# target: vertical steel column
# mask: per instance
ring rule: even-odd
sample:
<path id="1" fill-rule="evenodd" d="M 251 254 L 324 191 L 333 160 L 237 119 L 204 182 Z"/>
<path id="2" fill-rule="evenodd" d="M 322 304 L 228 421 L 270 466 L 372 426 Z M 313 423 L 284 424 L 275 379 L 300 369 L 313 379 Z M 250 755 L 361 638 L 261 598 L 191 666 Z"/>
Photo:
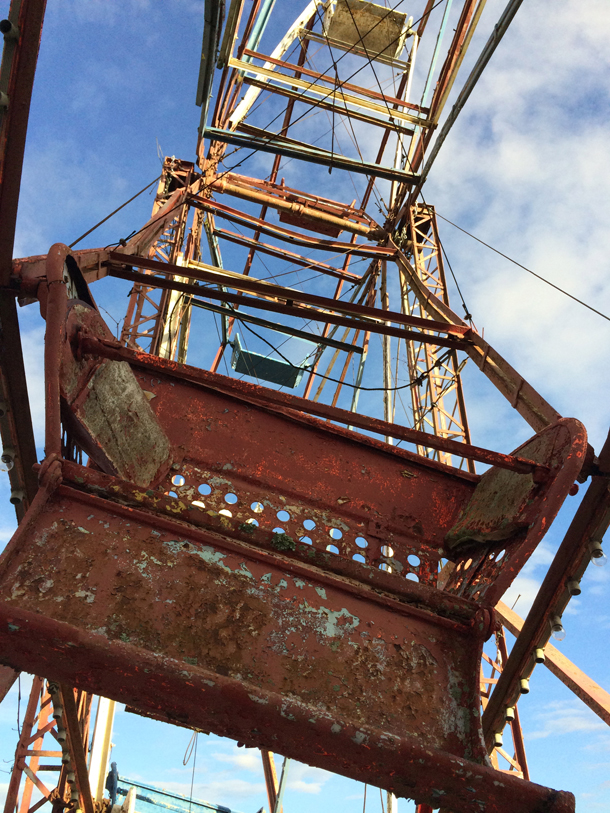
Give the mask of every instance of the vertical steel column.
<path id="1" fill-rule="evenodd" d="M 85 748 L 88 738 L 91 695 L 84 692 L 78 692 L 78 701 L 74 697 L 74 689 L 64 689 L 65 694 L 72 695 L 72 707 L 67 710 L 61 700 L 59 687 L 54 684 L 47 684 L 42 677 L 34 677 L 24 720 L 16 750 L 14 762 L 3 813 L 34 813 L 48 801 L 58 813 L 72 800 L 87 813 L 93 813 L 93 804 L 88 788 Z M 58 774 L 57 781 L 51 789 L 40 779 L 42 774 Z M 34 787 L 43 797 L 32 804 Z M 22 778 L 26 775 L 21 798 L 19 794 Z"/>
<path id="2" fill-rule="evenodd" d="M 120 339 L 126 346 L 157 354 L 162 343 L 163 333 L 168 317 L 175 305 L 169 292 L 163 292 L 158 302 L 152 297 L 155 289 L 140 285 L 133 285 Z M 164 262 L 176 263 L 184 241 L 189 206 L 181 205 L 177 210 L 174 217 L 149 251 L 149 257 Z M 175 187 L 175 183 L 188 184 L 190 180 L 192 165 L 185 165 L 181 162 L 166 157 L 152 212 L 153 216 L 160 210 Z"/>
<path id="3" fill-rule="evenodd" d="M 429 431 L 436 436 L 471 443 L 456 353 L 433 345 L 408 341 L 407 346 L 407 358 L 411 381 L 416 382 L 411 391 L 414 428 L 424 431 Z M 448 297 L 441 250 L 433 207 L 418 204 L 411 208 L 408 235 L 409 242 L 408 249 L 413 258 L 413 264 L 421 280 L 433 294 L 448 305 Z M 415 295 L 407 289 L 404 303 L 407 314 L 426 318 L 427 314 Z M 419 453 L 451 465 L 451 455 L 418 446 Z M 474 464 L 468 460 L 468 469 L 474 472 Z"/>

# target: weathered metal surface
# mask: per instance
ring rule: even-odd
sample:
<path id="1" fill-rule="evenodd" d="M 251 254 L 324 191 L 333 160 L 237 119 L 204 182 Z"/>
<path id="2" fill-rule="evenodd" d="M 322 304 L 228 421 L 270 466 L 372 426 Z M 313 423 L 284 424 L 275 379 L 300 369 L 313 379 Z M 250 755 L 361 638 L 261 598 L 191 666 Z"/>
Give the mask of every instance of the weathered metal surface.
<path id="1" fill-rule="evenodd" d="M 144 403 L 162 438 L 161 449 L 167 473 L 142 458 L 138 441 L 124 480 L 50 456 L 39 473 L 45 486 L 0 562 L 0 645 L 5 663 L 123 701 L 143 710 L 304 760 L 430 804 L 447 799 L 455 811 L 470 810 L 474 794 L 486 811 L 505 810 L 497 796 L 497 776 L 487 764 L 479 717 L 478 669 L 483 641 L 492 631 L 493 615 L 480 590 L 476 602 L 435 588 L 447 534 L 474 507 L 485 480 L 295 412 L 300 399 L 116 347 L 95 309 L 77 301 L 67 302 L 67 285 L 61 276 L 66 247 L 54 246 L 48 255 L 48 328 L 46 382 L 50 401 L 60 397 L 87 453 L 130 446 L 133 416 L 114 425 L 120 406 L 136 405 L 136 425 Z M 533 440 L 532 461 L 497 454 L 498 463 L 518 470 L 503 473 L 503 488 L 553 509 L 564 498 L 578 468 L 585 430 L 567 419 Z M 556 798 L 547 790 L 524 784 L 508 794 L 526 812 Z M 540 538 L 512 527 L 502 543 L 519 554 Z M 493 525 L 514 514 L 516 506 L 504 500 L 476 519 Z M 112 421 L 97 423 L 84 406 L 92 399 Z M 55 418 L 47 424 L 47 447 L 55 450 Z M 570 796 L 564 796 L 550 809 L 570 810 Z M 502 566 L 497 564 L 487 581 L 500 581 Z M 474 791 L 463 779 L 464 771 L 476 779 Z M 516 573 L 508 566 L 503 577 L 508 585 Z M 458 569 L 470 554 L 457 552 Z M 105 436 L 111 424 L 120 441 Z M 104 348 L 107 359 L 91 354 Z"/>
<path id="2" fill-rule="evenodd" d="M 610 435 L 600 452 L 598 474 L 594 475 L 549 569 L 525 621 L 485 712 L 484 725 L 487 741 L 491 741 L 494 732 L 503 726 L 503 709 L 512 704 L 517 696 L 520 678 L 529 677 L 535 665 L 535 649 L 545 646 L 551 635 L 551 618 L 555 615 L 561 615 L 571 597 L 566 584 L 571 579 L 579 580 L 590 563 L 592 541 L 602 539 L 610 524 L 610 495 L 608 489 L 608 473 L 610 469 Z"/>
<path id="3" fill-rule="evenodd" d="M 124 510 L 108 502 L 62 485 L 22 541 L 25 547 L 6 558 L 2 594 L 5 612 L 33 612 L 102 637 L 110 647 L 122 640 L 158 658 L 175 660 L 176 675 L 186 668 L 194 681 L 218 675 L 247 684 L 257 703 L 270 692 L 278 709 L 288 697 L 307 706 L 312 715 L 323 710 L 354 726 L 374 724 L 397 737 L 409 732 L 428 746 L 480 761 L 484 755 L 473 712 L 478 706 L 477 684 L 467 678 L 475 673 L 482 640 L 490 628 L 483 615 L 473 623 L 436 624 L 435 614 L 420 609 L 411 615 L 408 603 L 395 600 L 392 614 L 370 589 L 347 590 L 336 576 L 332 581 L 314 567 L 294 564 L 278 552 L 264 551 L 234 540 L 228 546 L 220 534 L 173 523 L 173 529 L 157 525 L 155 514 L 136 509 Z M 192 721 L 215 728 L 214 711 L 208 708 Z M 137 685 L 128 690 L 134 706 L 143 703 Z M 62 668 L 49 660 L 45 672 Z M 167 708 L 176 702 L 165 696 L 161 703 Z M 101 675 L 105 690 L 116 689 Z M 100 562 L 100 546 L 106 551 Z"/>
<path id="4" fill-rule="evenodd" d="M 407 602 L 389 613 L 374 591 L 348 592 L 338 580 L 331 584 L 322 570 L 310 565 L 307 578 L 281 552 L 272 553 L 173 521 L 172 531 L 160 526 L 155 513 L 123 507 L 64 485 L 55 493 L 38 515 L 20 532 L 3 558 L 0 592 L 0 643 L 3 655 L 25 667 L 140 707 L 170 711 L 175 717 L 252 745 L 273 747 L 285 754 L 432 804 L 450 798 L 454 811 L 471 810 L 474 801 L 487 811 L 507 810 L 497 790 L 509 795 L 517 810 L 534 810 L 545 802 L 550 810 L 573 810 L 570 796 L 498 776 L 484 761 L 478 723 L 477 667 L 483 639 L 490 626 L 477 614 L 474 625 L 448 628 L 437 624 L 434 613 L 412 615 Z"/>
<path id="5" fill-rule="evenodd" d="M 521 473 L 532 473 L 536 482 L 546 481 L 548 473 L 548 467 L 535 461 L 513 455 L 507 455 L 387 422 L 353 413 L 347 410 L 314 402 L 297 396 L 271 390 L 188 366 L 159 359 L 121 347 L 115 340 L 110 341 L 91 338 L 84 333 L 78 336 L 78 344 L 82 353 L 102 356 L 119 361 L 126 360 L 133 364 L 155 370 L 161 370 L 170 376 L 200 384 L 208 388 L 230 393 L 265 406 L 278 406 L 301 412 L 313 414 L 323 418 L 383 435 L 444 450 L 459 457 L 464 457 Z M 579 422 L 566 419 L 566 424 L 574 427 L 575 443 L 583 430 Z M 441 464 L 446 471 L 453 471 L 452 467 Z M 581 462 L 575 468 L 579 472 Z"/>
<path id="6" fill-rule="evenodd" d="M 548 475 L 538 478 L 535 473 L 517 477 L 498 467 L 488 470 L 482 477 L 470 502 L 444 541 L 450 549 L 462 551 L 462 558 L 444 588 L 474 598 L 484 598 L 494 605 L 503 594 L 543 537 L 555 517 L 581 469 L 587 448 L 587 435 L 582 424 L 573 419 L 562 419 L 539 433 L 516 450 L 516 454 L 521 454 L 547 467 Z"/>

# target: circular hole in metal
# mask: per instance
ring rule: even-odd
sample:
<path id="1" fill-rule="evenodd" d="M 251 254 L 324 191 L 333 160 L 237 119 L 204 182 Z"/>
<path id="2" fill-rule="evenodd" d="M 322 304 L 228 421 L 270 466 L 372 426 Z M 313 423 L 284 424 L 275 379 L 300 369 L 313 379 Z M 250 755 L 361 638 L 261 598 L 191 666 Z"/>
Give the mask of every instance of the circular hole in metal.
<path id="1" fill-rule="evenodd" d="M 233 516 L 231 512 L 227 509 L 222 509 L 219 511 L 219 515 L 220 514 L 227 517 L 231 517 Z"/>
<path id="2" fill-rule="evenodd" d="M 419 582 L 419 577 L 414 573 L 409 573 L 406 575 L 406 579 L 416 582 Z"/>
<path id="3" fill-rule="evenodd" d="M 259 524 L 257 520 L 253 518 L 249 518 L 246 522 L 248 524 L 256 526 L 259 526 Z"/>
<path id="4" fill-rule="evenodd" d="M 285 530 L 284 529 L 280 527 L 277 527 L 273 529 L 273 533 L 278 534 L 284 534 L 285 532 Z"/>
<path id="5" fill-rule="evenodd" d="M 290 515 L 287 511 L 283 510 L 279 510 L 276 515 L 279 520 L 283 522 L 288 522 L 290 519 Z"/>
<path id="6" fill-rule="evenodd" d="M 382 563 L 379 565 L 379 569 L 384 571 L 387 572 L 392 572 L 392 568 L 387 564 L 386 563 Z"/>
<path id="7" fill-rule="evenodd" d="M 299 541 L 305 544 L 312 545 L 312 539 L 306 536 L 304 536 L 299 538 Z"/>
<path id="8" fill-rule="evenodd" d="M 175 498 L 179 497 L 178 496 L 176 492 L 173 491 L 169 491 L 171 492 L 168 492 L 168 496 Z"/>
<path id="9" fill-rule="evenodd" d="M 341 539 L 343 535 L 342 531 L 336 528 L 331 528 L 329 532 L 329 535 L 334 539 Z"/>
<path id="10" fill-rule="evenodd" d="M 355 541 L 358 547 L 363 548 L 364 548 L 368 547 L 368 543 L 366 539 L 362 537 L 357 537 Z"/>
<path id="11" fill-rule="evenodd" d="M 393 557 L 394 553 L 394 551 L 392 547 L 387 545 L 382 545 L 381 550 L 382 555 L 386 556 L 389 558 Z"/>
<path id="12" fill-rule="evenodd" d="M 250 507 L 253 512 L 256 513 L 261 513 L 264 509 L 264 507 L 262 503 L 258 502 L 253 502 Z"/>
<path id="13" fill-rule="evenodd" d="M 326 550 L 334 553 L 337 554 L 339 553 L 339 549 L 334 545 L 331 544 L 326 546 Z"/>
<path id="14" fill-rule="evenodd" d="M 238 500 L 237 496 L 233 493 L 227 493 L 224 498 L 227 503 L 231 504 L 235 504 Z"/>
<path id="15" fill-rule="evenodd" d="M 472 559 L 468 559 L 464 565 L 464 569 L 467 570 L 470 566 L 471 565 L 473 560 Z"/>
<path id="16" fill-rule="evenodd" d="M 205 509 L 205 504 L 201 501 L 200 501 L 196 500 L 198 501 L 193 501 L 192 505 L 198 507 L 196 508 Z"/>
<path id="17" fill-rule="evenodd" d="M 208 484 L 204 483 L 198 486 L 198 490 L 200 494 L 205 495 L 209 495 L 212 490 L 211 488 Z"/>
<path id="18" fill-rule="evenodd" d="M 185 482 L 185 478 L 181 475 L 177 474 L 172 477 L 171 481 L 174 485 L 178 486 L 182 486 Z"/>
<path id="19" fill-rule="evenodd" d="M 495 561 L 498 562 L 504 557 L 506 551 L 504 550 L 502 550 L 496 557 Z"/>
<path id="20" fill-rule="evenodd" d="M 316 525 L 316 523 L 311 519 L 305 519 L 303 522 L 303 527 L 307 530 L 311 531 L 311 530 L 315 529 Z"/>
<path id="21" fill-rule="evenodd" d="M 416 567 L 420 565 L 420 561 L 421 561 L 419 557 L 413 554 L 410 554 L 407 558 L 408 563 L 413 567 Z"/>
<path id="22" fill-rule="evenodd" d="M 358 553 L 354 555 L 353 554 L 352 559 L 359 562 L 364 563 L 366 562 L 365 557 L 361 554 Z"/>

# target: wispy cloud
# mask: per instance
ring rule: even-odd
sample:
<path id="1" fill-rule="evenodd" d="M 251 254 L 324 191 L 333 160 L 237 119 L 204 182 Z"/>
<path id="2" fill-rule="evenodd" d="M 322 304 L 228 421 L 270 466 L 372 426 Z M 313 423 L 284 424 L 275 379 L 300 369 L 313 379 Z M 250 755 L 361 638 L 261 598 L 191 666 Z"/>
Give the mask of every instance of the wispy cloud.
<path id="1" fill-rule="evenodd" d="M 592 732 L 606 730 L 606 725 L 592 711 L 577 701 L 557 701 L 542 706 L 541 710 L 533 713 L 533 723 L 538 726 L 532 731 L 526 729 L 526 736 L 528 740 L 543 739 L 551 736 L 556 737 L 579 732 Z"/>

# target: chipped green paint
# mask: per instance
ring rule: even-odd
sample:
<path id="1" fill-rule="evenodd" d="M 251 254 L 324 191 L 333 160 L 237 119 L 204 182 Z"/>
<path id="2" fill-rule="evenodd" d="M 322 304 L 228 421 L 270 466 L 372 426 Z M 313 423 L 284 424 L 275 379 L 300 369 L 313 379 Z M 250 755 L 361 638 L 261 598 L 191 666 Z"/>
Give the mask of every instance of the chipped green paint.
<path id="1" fill-rule="evenodd" d="M 360 619 L 344 608 L 339 611 L 334 611 L 322 606 L 318 608 L 312 607 L 306 600 L 301 606 L 306 613 L 313 615 L 317 615 L 320 622 L 319 631 L 326 637 L 331 638 L 346 637 L 360 625 Z"/>
<path id="2" fill-rule="evenodd" d="M 177 540 L 166 540 L 162 544 L 175 555 L 187 553 L 191 555 L 195 555 L 210 564 L 219 566 L 224 570 L 228 572 L 232 572 L 230 568 L 225 564 L 226 554 L 220 552 L 209 546 L 189 546 L 189 550 L 185 550 L 184 543 Z"/>

